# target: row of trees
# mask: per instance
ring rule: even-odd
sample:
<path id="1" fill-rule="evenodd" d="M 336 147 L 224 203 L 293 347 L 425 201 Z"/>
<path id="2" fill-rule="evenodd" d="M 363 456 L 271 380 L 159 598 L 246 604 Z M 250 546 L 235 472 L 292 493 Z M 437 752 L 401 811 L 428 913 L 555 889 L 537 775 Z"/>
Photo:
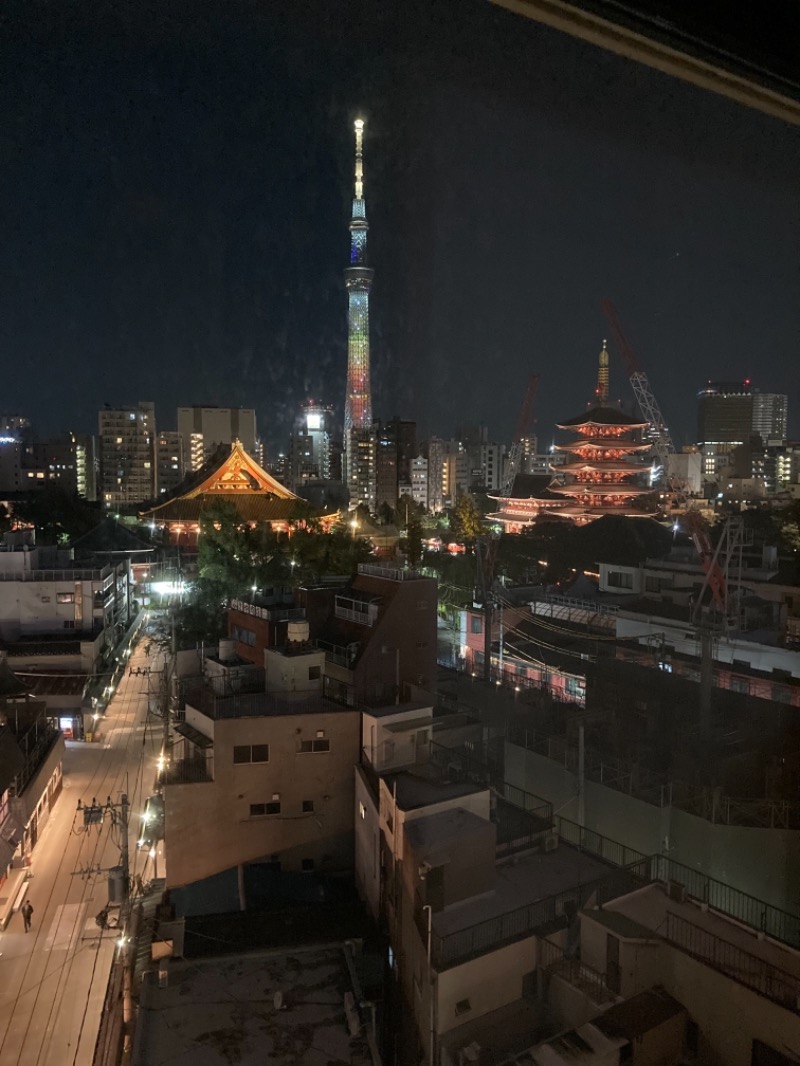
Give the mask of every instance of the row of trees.
<path id="1" fill-rule="evenodd" d="M 327 575 L 350 575 L 358 564 L 370 559 L 370 545 L 343 526 L 323 536 L 313 518 L 298 519 L 290 535 L 277 533 L 268 526 L 253 528 L 243 521 L 232 502 L 221 500 L 201 515 L 198 545 L 198 575 L 187 600 L 178 610 L 178 626 L 184 642 L 214 641 L 225 634 L 224 604 L 231 598 L 247 597 L 255 590 L 284 585 L 288 586 L 317 582 Z"/>

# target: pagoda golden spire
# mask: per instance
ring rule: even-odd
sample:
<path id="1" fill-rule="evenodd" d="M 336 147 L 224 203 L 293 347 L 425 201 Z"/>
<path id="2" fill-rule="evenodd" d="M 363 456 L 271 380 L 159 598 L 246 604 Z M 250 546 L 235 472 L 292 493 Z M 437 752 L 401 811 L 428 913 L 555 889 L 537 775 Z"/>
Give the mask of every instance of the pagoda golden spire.
<path id="1" fill-rule="evenodd" d="M 609 354 L 607 348 L 607 343 L 604 338 L 599 358 L 598 375 L 597 381 L 596 396 L 598 403 L 604 404 L 608 402 L 609 394 Z"/>

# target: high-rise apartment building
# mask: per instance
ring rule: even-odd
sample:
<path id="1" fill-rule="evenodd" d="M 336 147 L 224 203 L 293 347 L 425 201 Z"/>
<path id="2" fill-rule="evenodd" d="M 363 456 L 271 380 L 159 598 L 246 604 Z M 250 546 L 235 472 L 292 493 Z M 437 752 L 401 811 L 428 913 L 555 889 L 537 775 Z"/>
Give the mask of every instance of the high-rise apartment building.
<path id="1" fill-rule="evenodd" d="M 258 452 L 255 410 L 251 409 L 205 405 L 194 405 L 177 408 L 177 429 L 183 439 L 184 462 L 187 471 L 197 471 L 221 444 L 231 444 L 238 439 L 248 454 L 256 456 Z"/>
<path id="2" fill-rule="evenodd" d="M 428 475 L 429 461 L 424 456 L 420 455 L 412 460 L 411 469 L 411 495 L 415 503 L 427 509 L 429 505 L 429 486 Z"/>
<path id="3" fill-rule="evenodd" d="M 428 510 L 434 514 L 440 513 L 444 508 L 443 493 L 444 465 L 446 449 L 446 444 L 441 438 L 431 437 L 423 451 L 428 461 L 427 472 L 428 497 L 427 502 Z"/>
<path id="4" fill-rule="evenodd" d="M 135 505 L 153 498 L 156 493 L 156 473 L 155 450 L 156 429 L 155 406 L 153 402 L 141 402 L 135 405 L 116 408 L 107 407 L 99 412 L 100 498 L 106 508 Z"/>
<path id="5" fill-rule="evenodd" d="M 350 434 L 350 448 L 348 485 L 352 507 L 362 505 L 372 512 L 376 511 L 376 464 L 377 436 L 375 426 L 362 429 L 351 429 Z"/>
<path id="6" fill-rule="evenodd" d="M 181 483 L 185 475 L 183 445 L 183 436 L 177 431 L 162 431 L 157 434 L 156 443 L 157 490 L 159 496 L 165 496 L 171 494 Z"/>
<path id="7" fill-rule="evenodd" d="M 376 440 L 376 504 L 379 508 L 383 504 L 393 507 L 400 496 L 400 485 L 411 486 L 411 465 L 416 453 L 416 423 L 396 418 L 384 423 L 375 422 Z"/>

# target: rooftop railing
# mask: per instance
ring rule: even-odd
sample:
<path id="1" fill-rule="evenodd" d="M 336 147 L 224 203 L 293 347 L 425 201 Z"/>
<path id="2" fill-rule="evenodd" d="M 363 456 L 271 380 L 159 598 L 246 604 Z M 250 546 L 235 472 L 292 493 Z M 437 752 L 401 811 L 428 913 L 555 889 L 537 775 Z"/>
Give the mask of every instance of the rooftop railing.
<path id="1" fill-rule="evenodd" d="M 110 568 L 105 567 L 101 569 L 64 569 L 60 568 L 13 571 L 13 572 L 0 571 L 0 581 L 56 582 L 61 581 L 89 581 L 100 580 L 111 574 Z"/>
<path id="2" fill-rule="evenodd" d="M 367 576 L 372 576 L 394 581 L 400 581 L 419 580 L 424 576 L 419 571 L 396 568 L 382 567 L 371 564 L 362 563 L 358 565 L 358 573 Z"/>
<path id="3" fill-rule="evenodd" d="M 800 1014 L 800 977 L 789 973 L 761 958 L 672 912 L 667 912 L 665 923 L 657 932 L 667 941 L 693 957 L 795 1014 Z"/>
<path id="4" fill-rule="evenodd" d="M 704 904 L 716 911 L 780 942 L 800 949 L 800 915 L 785 911 L 701 872 L 661 855 L 650 856 L 650 880 L 680 885 L 691 899 Z"/>
<path id="5" fill-rule="evenodd" d="M 439 972 L 535 934 L 546 926 L 558 923 L 565 923 L 593 897 L 601 905 L 646 883 L 649 877 L 646 860 L 639 868 L 619 869 L 606 876 L 573 887 L 449 934 L 441 935 L 433 930 L 431 934 L 431 956 L 433 965 Z M 426 936 L 428 931 L 421 926 L 426 916 L 418 909 L 417 922 L 421 935 Z"/>

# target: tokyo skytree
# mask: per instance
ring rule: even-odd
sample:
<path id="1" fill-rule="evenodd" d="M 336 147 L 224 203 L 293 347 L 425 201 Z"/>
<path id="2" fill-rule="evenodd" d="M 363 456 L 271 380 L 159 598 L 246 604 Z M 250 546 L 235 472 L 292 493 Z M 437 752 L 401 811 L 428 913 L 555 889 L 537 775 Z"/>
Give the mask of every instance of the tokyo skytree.
<path id="1" fill-rule="evenodd" d="M 347 381 L 344 424 L 344 445 L 348 480 L 352 480 L 353 468 L 352 443 L 352 430 L 369 429 L 372 424 L 372 406 L 370 378 L 369 315 L 369 295 L 374 271 L 367 267 L 367 238 L 368 232 L 363 185 L 363 143 L 364 121 L 356 118 L 354 125 L 355 135 L 355 187 L 350 224 L 350 264 L 345 271 L 345 283 L 348 295 L 348 354 Z"/>

